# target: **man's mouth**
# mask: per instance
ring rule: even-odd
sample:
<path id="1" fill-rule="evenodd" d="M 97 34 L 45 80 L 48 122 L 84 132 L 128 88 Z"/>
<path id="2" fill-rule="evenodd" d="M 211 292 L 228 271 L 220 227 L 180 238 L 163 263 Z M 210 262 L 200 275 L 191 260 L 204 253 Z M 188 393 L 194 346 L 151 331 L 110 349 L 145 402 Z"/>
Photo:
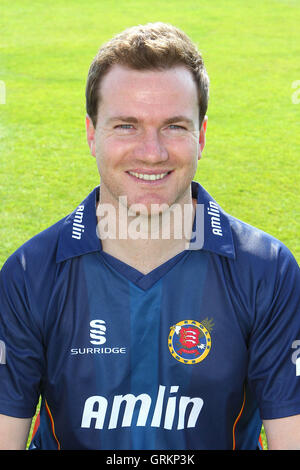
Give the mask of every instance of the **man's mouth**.
<path id="1" fill-rule="evenodd" d="M 170 173 L 171 173 L 170 171 L 162 173 L 149 173 L 149 174 L 133 172 L 134 171 L 128 171 L 129 174 L 136 177 L 136 178 L 147 181 L 153 181 L 160 180 L 164 178 Z"/>

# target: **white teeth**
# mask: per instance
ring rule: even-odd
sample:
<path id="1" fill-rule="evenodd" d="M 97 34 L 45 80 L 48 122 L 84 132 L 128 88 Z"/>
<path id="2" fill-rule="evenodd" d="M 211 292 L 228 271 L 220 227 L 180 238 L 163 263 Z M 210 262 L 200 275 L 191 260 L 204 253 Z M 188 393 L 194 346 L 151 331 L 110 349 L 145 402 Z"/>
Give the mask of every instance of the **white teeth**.
<path id="1" fill-rule="evenodd" d="M 142 174 L 134 172 L 129 171 L 129 175 L 130 174 L 140 179 L 147 180 L 158 180 L 164 178 L 168 173 L 168 172 L 160 174 Z"/>

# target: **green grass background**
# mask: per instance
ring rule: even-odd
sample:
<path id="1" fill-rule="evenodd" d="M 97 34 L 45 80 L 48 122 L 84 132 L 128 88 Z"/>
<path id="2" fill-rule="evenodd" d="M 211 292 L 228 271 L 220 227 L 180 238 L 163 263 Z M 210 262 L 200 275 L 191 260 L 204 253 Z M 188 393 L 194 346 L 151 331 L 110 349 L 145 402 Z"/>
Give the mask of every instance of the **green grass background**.
<path id="1" fill-rule="evenodd" d="M 90 156 L 85 137 L 85 105 L 84 90 L 88 68 L 100 45 L 116 33 L 131 25 L 157 21 L 170 22 L 185 30 L 198 45 L 203 54 L 211 83 L 206 147 L 195 178 L 209 191 L 227 212 L 274 235 L 289 247 L 298 261 L 300 260 L 299 229 L 299 139 L 300 104 L 292 104 L 293 82 L 300 79 L 299 55 L 300 49 L 300 0 L 184 0 L 161 1 L 157 0 L 89 0 L 53 0 L 49 2 L 38 0 L 0 0 L 0 78 L 6 85 L 6 104 L 0 105 L 0 190 L 1 212 L 0 237 L 0 267 L 13 251 L 29 238 L 66 215 L 100 182 L 94 159 Z"/>

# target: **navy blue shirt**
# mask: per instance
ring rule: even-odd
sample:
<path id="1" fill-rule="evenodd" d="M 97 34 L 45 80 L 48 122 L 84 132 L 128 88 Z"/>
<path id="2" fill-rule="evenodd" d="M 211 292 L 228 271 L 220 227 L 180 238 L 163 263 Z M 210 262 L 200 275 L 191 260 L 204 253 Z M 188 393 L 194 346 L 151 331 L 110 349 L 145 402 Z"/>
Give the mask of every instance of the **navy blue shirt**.
<path id="1" fill-rule="evenodd" d="M 293 354 L 293 343 L 300 338 L 300 269 L 290 251 L 275 238 L 228 215 L 199 184 L 192 182 L 193 196 L 203 208 L 204 236 L 201 245 L 191 246 L 146 275 L 102 251 L 97 232 L 96 205 L 99 195 L 99 186 L 68 216 L 28 241 L 9 258 L 1 270 L 0 285 L 0 413 L 21 418 L 32 417 L 41 395 L 40 426 L 32 444 L 33 449 L 256 449 L 261 427 L 261 420 L 284 417 L 300 413 L 300 380 Z"/>

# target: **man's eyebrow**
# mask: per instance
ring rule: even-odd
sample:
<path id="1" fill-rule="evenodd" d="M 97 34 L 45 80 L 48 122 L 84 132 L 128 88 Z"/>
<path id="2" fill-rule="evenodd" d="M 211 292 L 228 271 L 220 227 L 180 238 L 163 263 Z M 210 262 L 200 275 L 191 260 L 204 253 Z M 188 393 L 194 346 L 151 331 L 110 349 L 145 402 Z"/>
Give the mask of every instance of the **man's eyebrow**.
<path id="1" fill-rule="evenodd" d="M 174 116 L 169 118 L 164 121 L 164 124 L 171 124 L 177 122 L 185 122 L 190 125 L 194 125 L 194 121 L 186 116 L 182 115 L 177 115 L 179 116 Z"/>
<path id="2" fill-rule="evenodd" d="M 179 116 L 173 116 L 163 121 L 163 125 L 166 125 L 171 124 L 177 122 L 185 122 L 189 125 L 194 125 L 194 121 L 186 116 L 182 115 L 177 115 Z M 136 118 L 137 117 L 120 115 L 121 116 L 114 116 L 108 119 L 107 123 L 112 123 L 116 121 L 120 121 L 130 123 L 137 123 L 140 121 Z"/>
<path id="3" fill-rule="evenodd" d="M 138 123 L 138 119 L 132 116 L 114 116 L 110 118 L 107 121 L 108 124 L 116 121 L 120 121 L 130 123 Z"/>

